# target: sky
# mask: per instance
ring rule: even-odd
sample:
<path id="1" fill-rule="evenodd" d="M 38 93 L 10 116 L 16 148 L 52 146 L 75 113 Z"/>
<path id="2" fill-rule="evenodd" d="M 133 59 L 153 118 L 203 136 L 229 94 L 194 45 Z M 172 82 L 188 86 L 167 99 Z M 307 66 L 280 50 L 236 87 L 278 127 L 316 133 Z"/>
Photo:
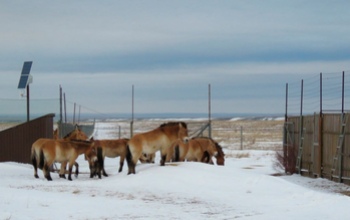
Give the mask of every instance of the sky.
<path id="1" fill-rule="evenodd" d="M 284 114 L 286 83 L 299 82 L 302 78 L 316 75 L 320 73 L 338 73 L 349 70 L 350 51 L 349 36 L 350 15 L 348 11 L 350 1 L 292 1 L 288 2 L 274 1 L 178 1 L 73 1 L 0 1 L 0 97 L 2 112 L 14 112 L 17 108 L 14 100 L 20 100 L 20 92 L 17 88 L 19 78 L 24 61 L 33 61 L 32 70 L 33 82 L 30 86 L 30 97 L 33 101 L 33 111 L 51 111 L 50 104 L 40 107 L 35 107 L 35 99 L 59 99 L 59 86 L 61 85 L 69 103 L 69 111 L 73 111 L 72 102 L 82 106 L 84 112 L 88 109 L 101 113 L 131 113 L 132 86 L 134 86 L 134 113 L 206 113 L 208 109 L 208 84 L 211 89 L 211 112 L 218 113 Z"/>

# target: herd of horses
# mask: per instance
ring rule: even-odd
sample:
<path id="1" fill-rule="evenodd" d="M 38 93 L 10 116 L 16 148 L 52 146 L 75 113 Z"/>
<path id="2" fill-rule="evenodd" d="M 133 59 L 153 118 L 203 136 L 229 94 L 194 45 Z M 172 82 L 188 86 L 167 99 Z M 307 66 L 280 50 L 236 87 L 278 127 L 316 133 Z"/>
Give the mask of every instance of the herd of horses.
<path id="1" fill-rule="evenodd" d="M 42 170 L 44 176 L 48 181 L 52 180 L 50 173 L 50 169 L 55 162 L 60 163 L 59 178 L 65 178 L 66 171 L 68 163 L 68 180 L 72 180 L 72 174 L 73 166 L 76 166 L 75 175 L 77 177 L 79 173 L 79 164 L 75 161 L 80 155 L 84 154 L 85 158 L 89 165 L 90 173 L 90 178 L 104 176 L 108 176 L 104 168 L 104 161 L 105 157 L 113 158 L 120 157 L 119 172 L 122 172 L 125 159 L 128 165 L 128 174 L 136 174 L 135 167 L 139 160 L 142 163 L 154 163 L 155 155 L 159 150 L 161 156 L 160 165 L 163 166 L 169 162 L 173 162 L 196 161 L 210 164 L 214 164 L 213 157 L 215 157 L 217 165 L 224 165 L 225 161 L 225 155 L 220 145 L 212 139 L 207 137 L 197 137 L 189 138 L 187 126 L 186 122 L 170 122 L 160 125 L 159 127 L 147 132 L 136 134 L 132 138 L 101 140 L 96 140 L 88 137 L 76 126 L 74 130 L 68 134 L 62 139 L 58 139 L 58 131 L 56 128 L 53 139 L 41 138 L 35 141 L 32 146 L 31 153 L 31 159 L 34 169 L 34 174 L 35 178 L 39 178 L 37 171 L 38 168 Z"/>

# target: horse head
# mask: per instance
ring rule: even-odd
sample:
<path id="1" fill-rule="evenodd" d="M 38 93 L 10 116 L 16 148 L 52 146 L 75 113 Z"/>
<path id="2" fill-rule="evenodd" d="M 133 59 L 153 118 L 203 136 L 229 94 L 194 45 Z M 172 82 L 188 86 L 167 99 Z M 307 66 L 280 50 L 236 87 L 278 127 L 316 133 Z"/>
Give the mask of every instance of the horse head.
<path id="1" fill-rule="evenodd" d="M 215 156 L 217 165 L 221 165 L 224 166 L 225 162 L 225 155 L 223 151 L 221 146 L 216 142 L 215 141 L 215 145 L 217 152 Z"/>
<path id="2" fill-rule="evenodd" d="M 82 140 L 87 140 L 88 138 L 88 137 L 84 132 L 79 129 L 79 127 L 77 127 L 69 134 L 69 138 L 71 139 Z"/>
<path id="3" fill-rule="evenodd" d="M 97 175 L 100 179 L 101 177 L 101 173 L 103 166 L 103 165 L 102 148 L 100 147 L 91 146 L 85 153 L 85 159 L 88 161 L 90 170 L 90 178 L 92 178 Z"/>
<path id="4" fill-rule="evenodd" d="M 178 125 L 179 126 L 178 133 L 178 138 L 184 142 L 184 143 L 188 143 L 189 139 L 188 134 L 187 124 L 184 122 L 179 122 Z"/>

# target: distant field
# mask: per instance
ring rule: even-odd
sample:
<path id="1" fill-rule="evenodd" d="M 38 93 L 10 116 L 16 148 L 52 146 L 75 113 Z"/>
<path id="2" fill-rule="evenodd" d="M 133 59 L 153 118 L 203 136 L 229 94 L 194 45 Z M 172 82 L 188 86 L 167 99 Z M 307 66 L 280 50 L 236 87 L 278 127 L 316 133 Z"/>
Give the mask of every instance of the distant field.
<path id="1" fill-rule="evenodd" d="M 277 150 L 282 148 L 282 136 L 283 120 L 277 120 L 266 121 L 262 120 L 238 120 L 234 121 L 226 120 L 212 120 L 212 137 L 225 148 L 230 150 L 247 149 L 270 150 Z M 102 139 L 105 138 L 119 138 L 119 129 L 120 127 L 122 137 L 130 137 L 130 121 L 119 121 L 115 122 L 99 122 L 96 124 L 94 137 Z M 167 122 L 166 120 L 144 120 L 140 121 L 135 121 L 134 126 L 134 133 L 137 133 L 151 130 L 157 127 L 161 124 Z M 190 133 L 191 134 L 201 128 L 207 121 L 197 121 L 187 121 Z M 18 124 L 13 122 L 8 122 L 4 123 L 0 123 L 0 131 L 9 128 Z M 101 133 L 108 134 L 108 137 L 104 136 L 99 136 Z M 208 136 L 208 131 L 206 130 L 203 134 L 204 136 Z M 98 132 L 102 130 L 104 132 Z"/>

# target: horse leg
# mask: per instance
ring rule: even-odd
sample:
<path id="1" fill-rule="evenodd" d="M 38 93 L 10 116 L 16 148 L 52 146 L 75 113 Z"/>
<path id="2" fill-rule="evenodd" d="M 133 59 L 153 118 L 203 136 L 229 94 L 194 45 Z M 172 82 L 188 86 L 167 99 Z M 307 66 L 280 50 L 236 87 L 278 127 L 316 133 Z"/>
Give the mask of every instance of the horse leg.
<path id="1" fill-rule="evenodd" d="M 48 181 L 52 181 L 52 179 L 50 174 L 49 167 L 52 165 L 49 166 L 47 162 L 45 162 L 43 168 L 43 172 L 45 177 Z"/>
<path id="2" fill-rule="evenodd" d="M 74 163 L 69 162 L 69 167 L 68 180 L 71 181 L 72 181 L 72 178 L 71 177 L 73 165 Z"/>
<path id="3" fill-rule="evenodd" d="M 102 175 L 106 177 L 108 177 L 108 175 L 105 170 L 103 166 L 102 171 Z"/>
<path id="4" fill-rule="evenodd" d="M 108 175 L 105 170 L 104 166 L 104 161 L 103 163 L 101 168 L 102 172 L 102 175 L 106 177 L 108 177 Z M 97 174 L 99 177 L 100 178 L 101 178 L 101 174 L 100 170 Z M 103 162 L 105 159 L 105 156 L 103 156 L 102 158 Z"/>
<path id="5" fill-rule="evenodd" d="M 65 161 L 61 163 L 61 165 L 59 173 L 59 177 L 62 178 L 66 179 L 65 173 L 67 162 L 68 161 Z"/>
<path id="6" fill-rule="evenodd" d="M 77 179 L 79 172 L 79 165 L 76 161 L 74 164 L 76 168 L 75 172 L 75 176 Z"/>
<path id="7" fill-rule="evenodd" d="M 122 172 L 123 167 L 125 158 L 124 156 L 120 156 L 119 170 L 118 171 L 119 173 Z"/>
<path id="8" fill-rule="evenodd" d="M 163 152 L 165 151 L 163 150 L 160 151 L 161 155 L 161 159 L 160 164 L 161 166 L 165 166 L 165 164 L 167 157 L 167 152 Z"/>
<path id="9" fill-rule="evenodd" d="M 37 165 L 37 160 L 35 152 L 32 152 L 32 162 L 34 169 L 34 176 L 35 178 L 39 178 L 38 174 L 37 173 L 37 167 L 38 163 Z"/>

